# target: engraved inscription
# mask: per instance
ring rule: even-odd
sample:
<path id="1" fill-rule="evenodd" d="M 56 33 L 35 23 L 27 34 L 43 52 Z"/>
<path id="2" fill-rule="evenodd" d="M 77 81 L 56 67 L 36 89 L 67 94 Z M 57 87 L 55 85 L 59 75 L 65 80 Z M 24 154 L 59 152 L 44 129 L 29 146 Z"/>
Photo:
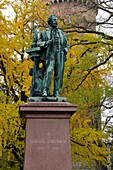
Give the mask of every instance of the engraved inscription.
<path id="1" fill-rule="evenodd" d="M 48 139 L 47 141 L 43 139 L 32 139 L 31 138 L 30 143 L 35 144 L 48 144 L 46 143 L 51 144 L 63 144 L 67 143 L 67 140 L 55 139 Z"/>
<path id="2" fill-rule="evenodd" d="M 45 147 L 37 147 L 37 150 L 45 150 L 47 148 Z"/>
<path id="3" fill-rule="evenodd" d="M 36 148 L 37 151 L 44 150 L 51 150 L 49 149 L 55 150 L 59 150 L 61 148 L 59 147 L 52 147 L 46 146 L 40 147 L 40 146 Z"/>
<path id="4" fill-rule="evenodd" d="M 43 139 L 32 139 L 31 138 L 30 143 L 35 144 L 45 144 L 47 142 Z"/>
<path id="5" fill-rule="evenodd" d="M 59 147 L 52 147 L 52 150 L 59 150 L 61 148 Z"/>
<path id="6" fill-rule="evenodd" d="M 54 139 L 50 139 L 46 141 L 48 142 L 46 143 L 57 144 L 63 144 L 67 143 L 67 140 L 61 140 L 57 139 L 53 140 Z"/>
<path id="7" fill-rule="evenodd" d="M 56 151 L 60 149 L 61 149 L 61 145 L 68 143 L 67 142 L 67 140 L 65 139 L 61 140 L 63 139 L 30 139 L 30 143 L 33 144 L 35 144 L 36 148 L 37 151 L 48 150 L 52 150 Z"/>

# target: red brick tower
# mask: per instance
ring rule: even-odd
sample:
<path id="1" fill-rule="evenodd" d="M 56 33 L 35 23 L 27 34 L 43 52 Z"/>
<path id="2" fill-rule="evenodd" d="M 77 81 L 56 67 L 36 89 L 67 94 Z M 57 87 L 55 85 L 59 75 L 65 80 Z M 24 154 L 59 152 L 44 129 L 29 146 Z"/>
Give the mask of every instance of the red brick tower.
<path id="1" fill-rule="evenodd" d="M 97 12 L 97 7 L 95 1 L 96 0 L 43 0 L 41 1 L 46 1 L 48 6 L 50 6 L 50 8 L 54 14 L 55 14 L 60 18 L 65 21 L 71 22 L 71 20 L 75 19 L 75 24 L 76 22 L 77 26 L 82 26 L 86 28 L 90 28 L 95 29 L 94 23 L 92 27 L 92 22 L 94 22 L 96 18 Z"/>

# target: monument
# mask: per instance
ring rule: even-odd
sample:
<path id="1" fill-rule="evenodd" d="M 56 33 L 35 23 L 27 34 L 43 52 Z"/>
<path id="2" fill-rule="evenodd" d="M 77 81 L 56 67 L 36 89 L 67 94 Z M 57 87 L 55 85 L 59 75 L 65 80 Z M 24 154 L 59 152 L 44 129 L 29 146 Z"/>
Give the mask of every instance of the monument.
<path id="1" fill-rule="evenodd" d="M 27 51 L 31 58 L 34 63 L 34 67 L 30 70 L 30 74 L 32 77 L 32 81 L 29 102 L 20 106 L 20 112 L 24 114 L 26 119 L 26 134 L 25 149 L 24 170 L 71 170 L 71 152 L 70 141 L 69 120 L 71 115 L 76 112 L 76 106 L 66 102 L 66 98 L 60 97 L 60 91 L 62 87 L 64 68 L 64 64 L 66 60 L 66 55 L 68 51 L 69 47 L 67 40 L 63 32 L 57 28 L 57 17 L 53 14 L 49 16 L 48 21 L 49 28 L 42 31 L 39 38 L 37 33 L 36 26 L 33 27 L 33 40 L 31 46 Z M 50 94 L 50 90 L 52 75 L 54 69 L 54 93 L 52 97 Z"/>

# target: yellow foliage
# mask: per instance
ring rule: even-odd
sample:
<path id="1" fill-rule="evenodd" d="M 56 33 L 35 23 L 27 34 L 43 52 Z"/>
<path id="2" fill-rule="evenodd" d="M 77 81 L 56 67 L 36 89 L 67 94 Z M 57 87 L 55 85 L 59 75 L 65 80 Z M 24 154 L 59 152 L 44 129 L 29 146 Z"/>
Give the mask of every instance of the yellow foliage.
<path id="1" fill-rule="evenodd" d="M 7 166 L 8 166 L 8 162 L 12 161 L 12 158 L 16 163 L 16 159 L 14 157 L 12 150 L 14 150 L 14 146 L 18 151 L 18 153 L 17 154 L 20 160 L 23 161 L 23 157 L 22 155 L 24 151 L 24 145 L 25 131 L 23 129 L 22 120 L 20 118 L 18 110 L 19 109 L 19 105 L 21 102 L 16 103 L 18 104 L 8 104 L 0 103 L 0 156 L 5 157 L 4 163 L 7 162 Z M 0 165 L 2 168 L 1 162 Z M 21 138 L 21 140 L 18 139 Z"/>
<path id="2" fill-rule="evenodd" d="M 106 166 L 108 163 L 109 152 L 108 152 L 105 143 L 104 145 L 104 140 L 107 139 L 107 135 L 105 135 L 102 131 L 98 131 L 95 129 L 93 129 L 87 124 L 90 123 L 90 120 L 88 120 L 88 117 L 81 115 L 78 113 L 74 115 L 73 115 L 71 119 L 71 137 L 72 149 L 72 153 L 73 163 L 81 162 L 83 166 L 87 164 L 89 164 L 90 167 L 92 167 L 92 165 L 96 164 L 96 161 L 100 161 L 101 162 Z"/>

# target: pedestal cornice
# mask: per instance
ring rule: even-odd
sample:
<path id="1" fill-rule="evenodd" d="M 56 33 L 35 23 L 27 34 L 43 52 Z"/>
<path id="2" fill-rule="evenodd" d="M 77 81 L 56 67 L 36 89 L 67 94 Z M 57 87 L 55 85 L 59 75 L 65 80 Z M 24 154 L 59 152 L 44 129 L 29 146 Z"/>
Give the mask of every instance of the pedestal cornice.
<path id="1" fill-rule="evenodd" d="M 30 102 L 20 105 L 19 109 L 22 114 L 23 112 L 26 116 L 26 118 L 35 118 L 33 117 L 42 118 L 47 118 L 45 117 L 54 118 L 69 118 L 73 113 L 77 111 L 77 105 L 74 105 L 67 102 Z"/>

